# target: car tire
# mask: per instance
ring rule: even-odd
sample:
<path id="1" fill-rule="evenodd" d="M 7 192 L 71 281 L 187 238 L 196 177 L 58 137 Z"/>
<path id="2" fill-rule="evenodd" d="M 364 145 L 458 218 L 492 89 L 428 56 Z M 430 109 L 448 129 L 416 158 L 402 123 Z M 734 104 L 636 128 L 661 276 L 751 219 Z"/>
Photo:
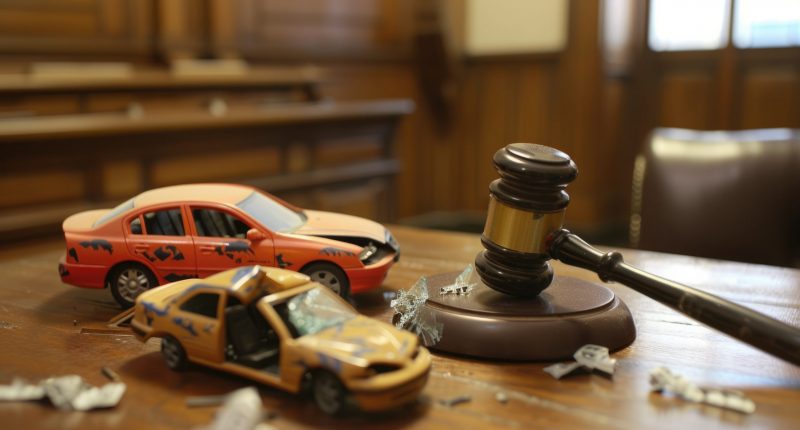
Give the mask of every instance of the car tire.
<path id="1" fill-rule="evenodd" d="M 184 349 L 178 340 L 171 336 L 166 336 L 162 338 L 161 345 L 161 352 L 167 366 L 174 371 L 179 371 L 184 370 L 187 366 L 188 360 Z"/>
<path id="2" fill-rule="evenodd" d="M 320 370 L 313 374 L 311 382 L 311 393 L 314 400 L 319 409 L 330 415 L 339 415 L 345 410 L 346 404 L 347 391 L 341 382 L 335 375 L 328 371 Z"/>
<path id="3" fill-rule="evenodd" d="M 154 274 L 147 268 L 141 264 L 133 263 L 127 263 L 115 267 L 110 274 L 108 283 L 114 298 L 123 309 L 129 308 L 135 304 L 136 297 L 143 292 L 159 285 Z"/>
<path id="4" fill-rule="evenodd" d="M 344 299 L 349 299 L 350 293 L 350 286 L 349 281 L 344 271 L 334 264 L 322 262 L 316 262 L 308 265 L 301 270 L 301 273 L 308 275 L 311 279 L 327 287 Z"/>

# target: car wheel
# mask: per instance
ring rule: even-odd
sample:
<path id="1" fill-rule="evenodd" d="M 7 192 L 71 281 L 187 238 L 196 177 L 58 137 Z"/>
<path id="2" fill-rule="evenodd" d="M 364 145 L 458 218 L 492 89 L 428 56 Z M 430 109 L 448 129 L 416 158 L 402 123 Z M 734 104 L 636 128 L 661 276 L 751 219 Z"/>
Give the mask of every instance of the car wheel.
<path id="1" fill-rule="evenodd" d="M 161 352 L 165 360 L 166 365 L 171 369 L 177 371 L 185 369 L 187 362 L 186 352 L 178 340 L 171 336 L 166 336 L 162 338 L 161 345 Z"/>
<path id="2" fill-rule="evenodd" d="M 123 309 L 127 309 L 134 305 L 137 296 L 146 291 L 158 285 L 156 278 L 150 270 L 140 264 L 131 263 L 118 266 L 114 269 L 109 278 L 110 288 L 113 296 Z"/>
<path id="3" fill-rule="evenodd" d="M 315 402 L 320 409 L 327 414 L 334 415 L 340 414 L 345 409 L 346 403 L 346 391 L 344 387 L 337 377 L 331 373 L 326 371 L 319 371 L 314 373 L 311 383 L 312 387 L 312 394 Z"/>
<path id="4" fill-rule="evenodd" d="M 348 299 L 350 294 L 350 288 L 349 281 L 344 271 L 337 266 L 329 263 L 313 263 L 301 269 L 301 272 L 309 276 L 312 281 L 318 282 L 331 290 L 343 298 Z"/>

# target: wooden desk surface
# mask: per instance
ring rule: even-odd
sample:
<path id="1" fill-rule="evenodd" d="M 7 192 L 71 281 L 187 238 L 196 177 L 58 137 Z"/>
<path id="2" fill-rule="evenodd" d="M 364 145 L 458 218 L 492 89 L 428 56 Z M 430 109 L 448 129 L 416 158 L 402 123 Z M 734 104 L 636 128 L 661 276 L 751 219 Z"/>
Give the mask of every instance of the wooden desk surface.
<path id="1" fill-rule="evenodd" d="M 613 379 L 584 373 L 557 381 L 541 370 L 547 363 L 489 362 L 435 353 L 431 377 L 419 403 L 391 413 L 332 418 L 318 412 L 311 401 L 267 387 L 259 387 L 265 408 L 279 412 L 271 424 L 279 428 L 414 428 L 423 429 L 466 428 L 630 428 L 637 429 L 796 428 L 800 418 L 800 369 L 709 329 L 653 301 L 618 285 L 610 286 L 627 304 L 634 315 L 639 335 L 633 345 L 612 355 L 619 360 Z M 62 285 L 57 274 L 57 261 L 63 251 L 61 242 L 52 242 L 0 252 L 0 273 L 4 274 L 0 294 L 0 383 L 8 383 L 16 376 L 35 381 L 52 375 L 77 374 L 94 384 L 106 383 L 99 369 L 106 366 L 116 371 L 129 386 L 121 402 L 115 409 L 86 412 L 61 412 L 44 403 L 0 403 L 0 425 L 4 428 L 187 428 L 210 422 L 216 407 L 186 408 L 186 396 L 222 394 L 249 384 L 247 380 L 200 368 L 177 374 L 164 367 L 157 339 L 142 344 L 126 331 L 104 333 L 107 321 L 119 312 L 108 291 L 86 290 Z M 715 293 L 800 327 L 800 270 L 726 262 L 629 250 L 624 252 L 626 260 L 644 269 Z M 480 246 L 477 236 L 393 227 L 404 253 L 380 290 L 357 297 L 359 311 L 386 321 L 392 316 L 387 304 L 397 290 L 410 287 L 419 276 L 459 270 L 472 261 Z M 664 365 L 700 384 L 742 391 L 757 403 L 757 411 L 750 416 L 649 393 L 648 371 Z M 596 275 L 555 263 L 556 274 L 596 281 Z M 440 405 L 439 400 L 470 394 L 472 401 L 451 407 Z M 495 399 L 496 392 L 504 392 L 509 400 L 504 405 Z"/>

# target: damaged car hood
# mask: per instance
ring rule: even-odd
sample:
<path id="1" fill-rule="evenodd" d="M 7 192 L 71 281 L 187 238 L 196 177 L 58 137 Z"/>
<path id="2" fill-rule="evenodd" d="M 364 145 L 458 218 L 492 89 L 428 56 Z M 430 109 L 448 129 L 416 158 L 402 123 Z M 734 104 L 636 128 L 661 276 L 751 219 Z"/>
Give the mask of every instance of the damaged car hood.
<path id="1" fill-rule="evenodd" d="M 386 229 L 380 224 L 376 222 L 355 216 L 319 211 L 307 210 L 305 212 L 307 219 L 306 223 L 298 229 L 292 232 L 296 234 L 327 237 L 333 238 L 340 237 L 363 237 L 382 244 L 386 241 Z"/>
<path id="2" fill-rule="evenodd" d="M 362 316 L 358 316 L 340 324 L 326 329 L 314 334 L 301 337 L 297 340 L 302 346 L 321 354 L 334 357 L 339 360 L 356 364 L 367 365 L 371 363 L 401 363 L 410 356 L 417 347 L 418 341 L 415 335 L 387 324 Z"/>

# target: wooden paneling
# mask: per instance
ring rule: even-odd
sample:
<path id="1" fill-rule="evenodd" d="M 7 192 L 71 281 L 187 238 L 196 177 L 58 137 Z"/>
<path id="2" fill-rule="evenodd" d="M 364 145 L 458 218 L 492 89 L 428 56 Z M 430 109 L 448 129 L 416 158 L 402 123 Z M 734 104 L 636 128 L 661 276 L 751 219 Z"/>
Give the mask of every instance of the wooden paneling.
<path id="1" fill-rule="evenodd" d="M 393 57 L 409 54 L 413 2 L 400 0 L 238 0 L 238 43 L 246 56 L 252 58 L 318 58 Z"/>
<path id="2" fill-rule="evenodd" d="M 659 124 L 668 127 L 679 127 L 700 129 L 705 128 L 714 123 L 713 108 L 713 100 L 715 92 L 713 77 L 710 73 L 701 70 L 695 71 L 685 71 L 680 70 L 673 72 L 669 71 L 664 73 L 660 83 Z"/>
<path id="3" fill-rule="evenodd" d="M 742 77 L 741 101 L 738 105 L 740 114 L 738 121 L 742 128 L 795 127 L 800 127 L 800 64 L 793 66 L 789 65 L 775 66 L 763 66 L 755 65 L 745 70 Z"/>
<path id="4" fill-rule="evenodd" d="M 150 48 L 153 38 L 152 1 L 146 0 L 41 0 L 33 1 L 11 0 L 0 3 L 0 52 L 5 53 L 28 54 L 36 53 L 47 54 L 90 54 L 139 55 L 144 54 Z"/>
<path id="5" fill-rule="evenodd" d="M 16 172 L 0 177 L 0 209 L 4 209 L 53 202 L 66 201 L 82 197 L 85 193 L 82 171 L 78 169 L 64 168 L 57 168 L 50 170 L 37 170 L 33 172 Z"/>

